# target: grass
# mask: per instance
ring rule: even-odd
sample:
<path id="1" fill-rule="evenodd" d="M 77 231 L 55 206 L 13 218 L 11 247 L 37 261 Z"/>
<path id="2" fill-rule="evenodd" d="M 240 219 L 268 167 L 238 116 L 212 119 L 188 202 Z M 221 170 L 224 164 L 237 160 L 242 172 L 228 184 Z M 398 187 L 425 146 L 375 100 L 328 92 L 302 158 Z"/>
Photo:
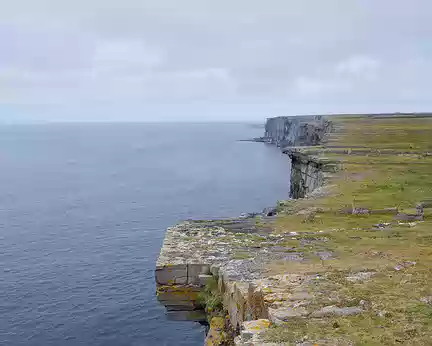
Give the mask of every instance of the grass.
<path id="1" fill-rule="evenodd" d="M 212 276 L 207 282 L 203 290 L 198 295 L 198 301 L 202 307 L 206 310 L 207 313 L 210 318 L 219 315 L 223 315 L 223 299 L 221 294 L 218 288 L 218 277 Z"/>
<path id="2" fill-rule="evenodd" d="M 365 314 L 335 318 L 302 320 L 270 329 L 265 337 L 267 341 L 288 343 L 301 340 L 306 336 L 310 340 L 326 340 L 335 345 L 353 344 L 358 345 L 431 345 L 432 333 L 432 307 L 420 301 L 421 297 L 432 296 L 432 237 L 431 210 L 425 209 L 425 221 L 413 224 L 403 223 L 399 225 L 392 214 L 351 215 L 340 211 L 350 208 L 366 208 L 372 210 L 397 207 L 401 213 L 415 213 L 416 203 L 432 198 L 432 118 L 387 118 L 342 117 L 333 119 L 340 130 L 330 136 L 326 144 L 325 157 L 342 163 L 342 170 L 331 179 L 332 193 L 328 196 L 277 204 L 281 214 L 276 223 L 276 231 L 282 233 L 295 231 L 299 234 L 286 246 L 299 248 L 310 253 L 324 248 L 335 253 L 335 258 L 323 261 L 313 259 L 299 263 L 275 262 L 268 266 L 273 274 L 290 272 L 301 273 L 324 273 L 326 278 L 314 287 L 315 291 L 323 293 L 332 292 L 338 296 L 341 305 L 357 304 L 362 300 L 368 303 Z M 375 270 L 377 275 L 364 282 L 350 283 L 345 277 L 354 271 Z M 313 233 L 318 233 L 326 242 L 314 241 L 303 247 L 299 243 Z M 397 264 L 412 260 L 417 264 L 399 271 L 393 269 Z M 390 228 L 376 229 L 374 224 L 391 223 Z"/>

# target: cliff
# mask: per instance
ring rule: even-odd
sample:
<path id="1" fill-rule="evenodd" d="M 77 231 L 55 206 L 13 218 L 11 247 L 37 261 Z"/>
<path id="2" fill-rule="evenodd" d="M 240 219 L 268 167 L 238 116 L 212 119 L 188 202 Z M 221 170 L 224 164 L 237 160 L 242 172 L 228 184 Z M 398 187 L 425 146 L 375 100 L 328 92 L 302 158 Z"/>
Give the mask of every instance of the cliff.
<path id="1" fill-rule="evenodd" d="M 325 135 L 332 131 L 332 122 L 327 118 L 323 116 L 296 116 L 292 117 L 279 117 L 267 119 L 264 136 L 256 140 L 273 144 L 280 147 L 290 158 L 292 163 L 290 185 L 290 196 L 295 199 L 306 197 L 316 189 L 320 187 L 324 184 L 326 173 L 333 172 L 335 167 L 330 167 L 320 156 L 320 150 L 314 147 L 324 144 Z"/>
<path id="2" fill-rule="evenodd" d="M 157 262 L 156 273 L 157 293 L 159 301 L 167 307 L 168 316 L 175 319 L 190 319 L 200 321 L 205 317 L 200 311 L 203 307 L 199 293 L 209 280 L 216 278 L 218 290 L 224 309 L 228 312 L 230 329 L 235 332 L 245 328 L 247 321 L 259 321 L 258 326 L 269 326 L 268 318 L 276 320 L 277 309 L 269 308 L 264 292 L 268 286 L 275 286 L 268 279 L 264 269 L 269 263 L 287 260 L 286 248 L 282 245 L 293 236 L 290 232 L 281 235 L 273 234 L 275 226 L 277 208 L 267 208 L 260 214 L 247 214 L 243 217 L 225 220 L 208 220 L 184 222 L 168 229 L 160 255 Z M 265 136 L 262 141 L 285 147 L 287 145 L 306 145 L 307 147 L 284 148 L 284 152 L 292 159 L 291 186 L 291 193 L 294 198 L 304 197 L 310 192 L 324 183 L 323 172 L 324 165 L 321 158 L 304 153 L 304 150 L 320 143 L 331 127 L 329 121 L 319 115 L 312 117 L 281 117 L 268 119 L 265 126 Z M 292 253 L 288 257 L 296 261 L 302 261 L 302 253 Z M 274 247 L 269 251 L 270 244 L 281 244 L 278 248 Z M 240 338 L 236 344 L 240 345 L 244 342 Z M 272 278 L 283 283 L 284 280 Z M 208 336 L 215 335 L 211 331 Z"/>
<path id="3" fill-rule="evenodd" d="M 157 263 L 156 276 L 158 296 L 170 311 L 186 309 L 193 315 L 203 303 L 210 318 L 218 314 L 217 323 L 211 323 L 212 332 L 207 336 L 206 345 L 229 345 L 220 318 L 226 316 L 226 326 L 236 335 L 235 344 L 239 346 L 286 345 L 392 345 L 396 344 L 428 345 L 432 334 L 430 319 L 432 312 L 432 244 L 430 235 L 432 198 L 432 145 L 432 117 L 383 117 L 351 116 L 331 118 L 331 125 L 326 119 L 313 117 L 311 125 L 299 118 L 278 118 L 267 121 L 265 141 L 279 145 L 292 159 L 292 195 L 298 199 L 279 202 L 276 216 L 257 215 L 227 220 L 188 221 L 169 228 Z M 214 295 L 201 300 L 197 291 L 203 289 L 206 294 Z M 216 289 L 210 289 L 212 282 L 216 282 Z M 290 143 L 297 146 L 287 148 Z"/>
<path id="4" fill-rule="evenodd" d="M 326 132 L 328 132 L 330 127 L 330 123 L 324 116 L 294 116 L 292 117 L 277 117 L 267 119 L 264 137 L 260 138 L 259 140 L 277 145 L 283 148 L 285 147 L 302 146 L 314 146 L 320 144 Z"/>

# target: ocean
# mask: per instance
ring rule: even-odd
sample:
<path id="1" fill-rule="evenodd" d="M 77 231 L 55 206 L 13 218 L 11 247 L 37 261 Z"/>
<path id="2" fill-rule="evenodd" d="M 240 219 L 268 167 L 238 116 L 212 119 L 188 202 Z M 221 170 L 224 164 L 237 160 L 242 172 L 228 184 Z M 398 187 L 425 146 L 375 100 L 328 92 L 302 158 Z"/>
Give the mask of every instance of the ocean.
<path id="1" fill-rule="evenodd" d="M 154 268 L 166 228 L 181 220 L 188 219 L 238 216 L 244 212 L 256 212 L 275 204 L 277 200 L 289 198 L 289 159 L 274 146 L 237 140 L 261 136 L 265 129 L 247 124 L 202 124 L 93 123 L 77 124 L 0 125 L 0 345 L 11 346 L 139 346 L 143 345 L 160 346 L 202 346 L 204 338 L 204 327 L 194 322 L 167 321 L 164 308 L 157 301 L 155 295 Z"/>

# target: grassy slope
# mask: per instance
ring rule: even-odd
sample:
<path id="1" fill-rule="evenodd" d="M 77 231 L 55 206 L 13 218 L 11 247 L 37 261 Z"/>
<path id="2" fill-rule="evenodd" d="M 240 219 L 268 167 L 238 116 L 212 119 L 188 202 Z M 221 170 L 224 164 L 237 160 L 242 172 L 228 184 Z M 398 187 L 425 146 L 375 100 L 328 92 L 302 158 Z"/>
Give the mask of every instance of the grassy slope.
<path id="1" fill-rule="evenodd" d="M 399 224 L 391 214 L 363 215 L 349 215 L 340 211 L 347 208 L 357 208 L 380 209 L 396 207 L 403 213 L 414 213 L 416 204 L 421 201 L 432 198 L 432 137 L 432 118 L 377 118 L 351 117 L 334 119 L 338 131 L 331 135 L 326 145 L 325 156 L 343 162 L 343 169 L 330 182 L 333 186 L 331 195 L 315 199 L 297 201 L 284 205 L 285 213 L 278 218 L 277 229 L 282 232 L 292 231 L 299 232 L 299 236 L 287 245 L 310 254 L 309 262 L 301 263 L 274 263 L 270 269 L 277 273 L 285 272 L 323 273 L 326 279 L 315 285 L 316 292 L 338 295 L 341 306 L 358 305 L 362 300 L 367 312 L 358 316 L 300 320 L 271 330 L 266 337 L 273 341 L 293 341 L 308 336 L 309 340 L 332 340 L 329 344 L 382 345 L 432 345 L 432 306 L 422 302 L 421 298 L 432 295 L 432 240 L 431 209 L 425 209 L 425 222 L 403 222 Z M 363 282 L 353 283 L 347 281 L 345 277 L 354 271 L 377 271 L 372 278 Z M 325 249 L 335 253 L 335 258 L 323 261 L 316 258 L 313 252 Z M 417 262 L 399 271 L 394 270 L 396 265 L 409 261 Z M 389 227 L 379 230 L 372 226 L 379 223 L 392 223 Z M 301 244 L 302 239 L 311 239 L 307 246 Z M 315 241 L 318 233 L 322 241 Z"/>

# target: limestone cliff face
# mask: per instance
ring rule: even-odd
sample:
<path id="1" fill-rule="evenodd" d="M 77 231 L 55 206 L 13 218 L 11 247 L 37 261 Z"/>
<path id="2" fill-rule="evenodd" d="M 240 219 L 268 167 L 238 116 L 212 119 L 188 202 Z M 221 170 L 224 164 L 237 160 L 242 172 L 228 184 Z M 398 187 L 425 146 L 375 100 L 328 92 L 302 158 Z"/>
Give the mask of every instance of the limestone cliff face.
<path id="1" fill-rule="evenodd" d="M 290 197 L 295 199 L 307 197 L 311 192 L 320 187 L 324 184 L 324 166 L 318 158 L 304 154 L 300 152 L 290 151 L 286 152 L 290 156 L 292 164 L 291 169 Z"/>
<path id="2" fill-rule="evenodd" d="M 290 196 L 295 199 L 305 197 L 317 188 L 323 185 L 324 181 L 325 170 L 321 160 L 298 147 L 307 147 L 320 145 L 324 138 L 325 134 L 331 131 L 331 122 L 323 116 L 295 116 L 293 117 L 277 117 L 267 119 L 264 136 L 260 139 L 265 142 L 274 144 L 280 147 L 284 152 L 290 156 L 292 162 Z"/>
<path id="3" fill-rule="evenodd" d="M 282 148 L 296 146 L 311 146 L 318 145 L 329 128 L 330 124 L 323 116 L 295 116 L 291 117 L 276 117 L 267 119 L 263 141 L 274 144 Z"/>

